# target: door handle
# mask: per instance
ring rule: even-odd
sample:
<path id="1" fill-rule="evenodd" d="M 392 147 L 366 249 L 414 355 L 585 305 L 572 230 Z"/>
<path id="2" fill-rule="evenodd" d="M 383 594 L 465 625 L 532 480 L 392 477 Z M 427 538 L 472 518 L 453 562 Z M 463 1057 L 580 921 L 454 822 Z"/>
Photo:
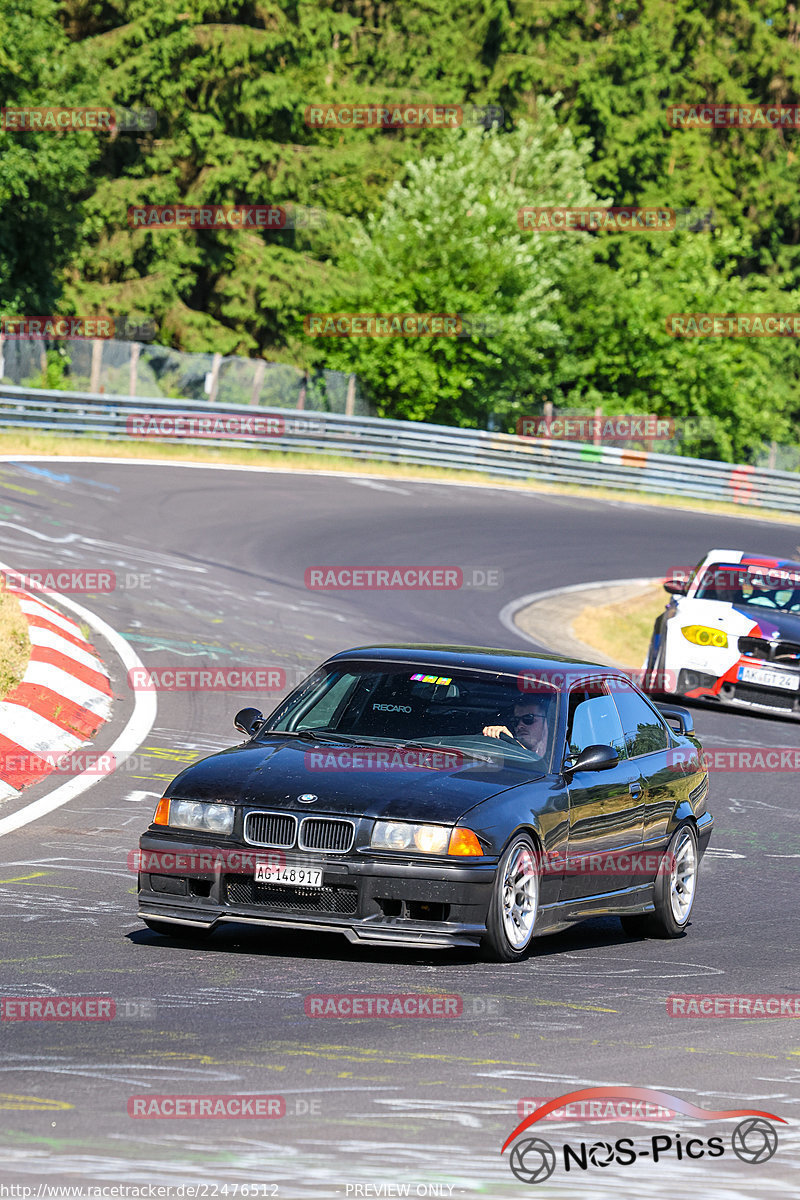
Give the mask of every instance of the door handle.
<path id="1" fill-rule="evenodd" d="M 634 782 L 629 785 L 629 791 L 633 797 L 637 799 L 641 796 L 642 792 L 642 785 L 638 782 Z"/>

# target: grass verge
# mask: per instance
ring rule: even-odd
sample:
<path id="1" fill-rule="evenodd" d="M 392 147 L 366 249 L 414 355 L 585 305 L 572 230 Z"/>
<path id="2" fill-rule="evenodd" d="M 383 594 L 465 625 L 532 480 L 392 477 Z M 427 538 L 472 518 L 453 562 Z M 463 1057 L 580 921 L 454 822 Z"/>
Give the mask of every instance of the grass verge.
<path id="1" fill-rule="evenodd" d="M 31 647 L 28 631 L 28 623 L 21 609 L 18 598 L 13 594 L 3 591 L 0 594 L 0 698 L 5 697 L 22 679 L 30 657 Z"/>
<path id="2" fill-rule="evenodd" d="M 661 584 L 650 587 L 631 599 L 601 606 L 584 608 L 571 624 L 571 633 L 581 641 L 627 667 L 640 667 L 646 658 L 655 619 L 664 608 L 668 598 Z"/>
<path id="3" fill-rule="evenodd" d="M 144 443 L 14 432 L 0 434 L 0 456 L 22 456 L 44 455 L 130 459 L 170 462 L 180 461 L 197 463 L 238 465 L 286 470 L 327 471 L 388 477 L 397 481 L 429 480 L 488 486 L 512 490 L 613 500 L 619 502 L 715 513 L 785 523 L 796 523 L 794 514 L 776 510 L 677 496 L 627 492 L 610 488 L 540 482 L 533 478 L 520 480 L 502 479 L 476 471 L 449 470 L 445 468 L 392 463 L 381 459 L 272 451 L 227 449 L 149 442 Z"/>

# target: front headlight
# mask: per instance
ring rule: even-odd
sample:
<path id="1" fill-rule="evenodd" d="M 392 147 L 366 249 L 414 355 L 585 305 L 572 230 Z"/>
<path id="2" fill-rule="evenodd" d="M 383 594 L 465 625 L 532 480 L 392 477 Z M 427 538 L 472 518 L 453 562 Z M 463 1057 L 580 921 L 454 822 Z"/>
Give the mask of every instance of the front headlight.
<path id="1" fill-rule="evenodd" d="M 229 805 L 174 799 L 169 802 L 168 825 L 176 827 L 227 835 L 231 833 L 233 829 L 235 808 Z"/>
<path id="2" fill-rule="evenodd" d="M 697 625 L 692 625 L 681 629 L 683 636 L 691 643 L 702 646 L 711 646 L 719 648 L 724 648 L 728 646 L 727 634 L 721 629 Z"/>
<path id="3" fill-rule="evenodd" d="M 447 854 L 451 828 L 434 825 L 387 821 L 377 821 L 374 826 L 371 839 L 371 848 L 376 849 L 410 851 L 417 851 L 429 854 Z"/>

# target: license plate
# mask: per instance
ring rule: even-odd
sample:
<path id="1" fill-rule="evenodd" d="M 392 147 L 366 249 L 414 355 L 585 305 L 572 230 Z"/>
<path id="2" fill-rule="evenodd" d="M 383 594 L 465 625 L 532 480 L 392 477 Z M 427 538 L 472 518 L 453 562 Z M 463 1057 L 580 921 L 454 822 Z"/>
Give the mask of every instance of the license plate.
<path id="1" fill-rule="evenodd" d="M 255 882 L 281 886 L 320 889 L 322 885 L 322 870 L 304 867 L 280 866 L 267 863 L 255 863 Z"/>
<path id="2" fill-rule="evenodd" d="M 762 668 L 746 666 L 740 666 L 738 672 L 738 679 L 743 682 L 748 682 L 781 689 L 798 690 L 800 686 L 800 677 L 792 673 Z"/>

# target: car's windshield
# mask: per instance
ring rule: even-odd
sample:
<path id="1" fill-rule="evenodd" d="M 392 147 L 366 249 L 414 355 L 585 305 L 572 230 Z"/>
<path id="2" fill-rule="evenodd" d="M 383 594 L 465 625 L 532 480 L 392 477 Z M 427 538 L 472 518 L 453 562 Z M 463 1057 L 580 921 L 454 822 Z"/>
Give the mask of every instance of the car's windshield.
<path id="1" fill-rule="evenodd" d="M 557 688 L 537 681 L 535 692 L 526 692 L 524 675 L 435 668 L 372 662 L 337 664 L 315 672 L 303 686 L 280 706 L 259 733 L 259 738 L 271 732 L 301 733 L 312 729 L 370 741 L 412 742 L 454 747 L 484 755 L 497 756 L 545 771 L 550 769 L 556 721 Z"/>
<path id="2" fill-rule="evenodd" d="M 732 564 L 717 563 L 707 566 L 700 580 L 694 598 L 752 605 L 787 612 L 800 612 L 800 565 L 783 567 L 749 564 Z"/>

